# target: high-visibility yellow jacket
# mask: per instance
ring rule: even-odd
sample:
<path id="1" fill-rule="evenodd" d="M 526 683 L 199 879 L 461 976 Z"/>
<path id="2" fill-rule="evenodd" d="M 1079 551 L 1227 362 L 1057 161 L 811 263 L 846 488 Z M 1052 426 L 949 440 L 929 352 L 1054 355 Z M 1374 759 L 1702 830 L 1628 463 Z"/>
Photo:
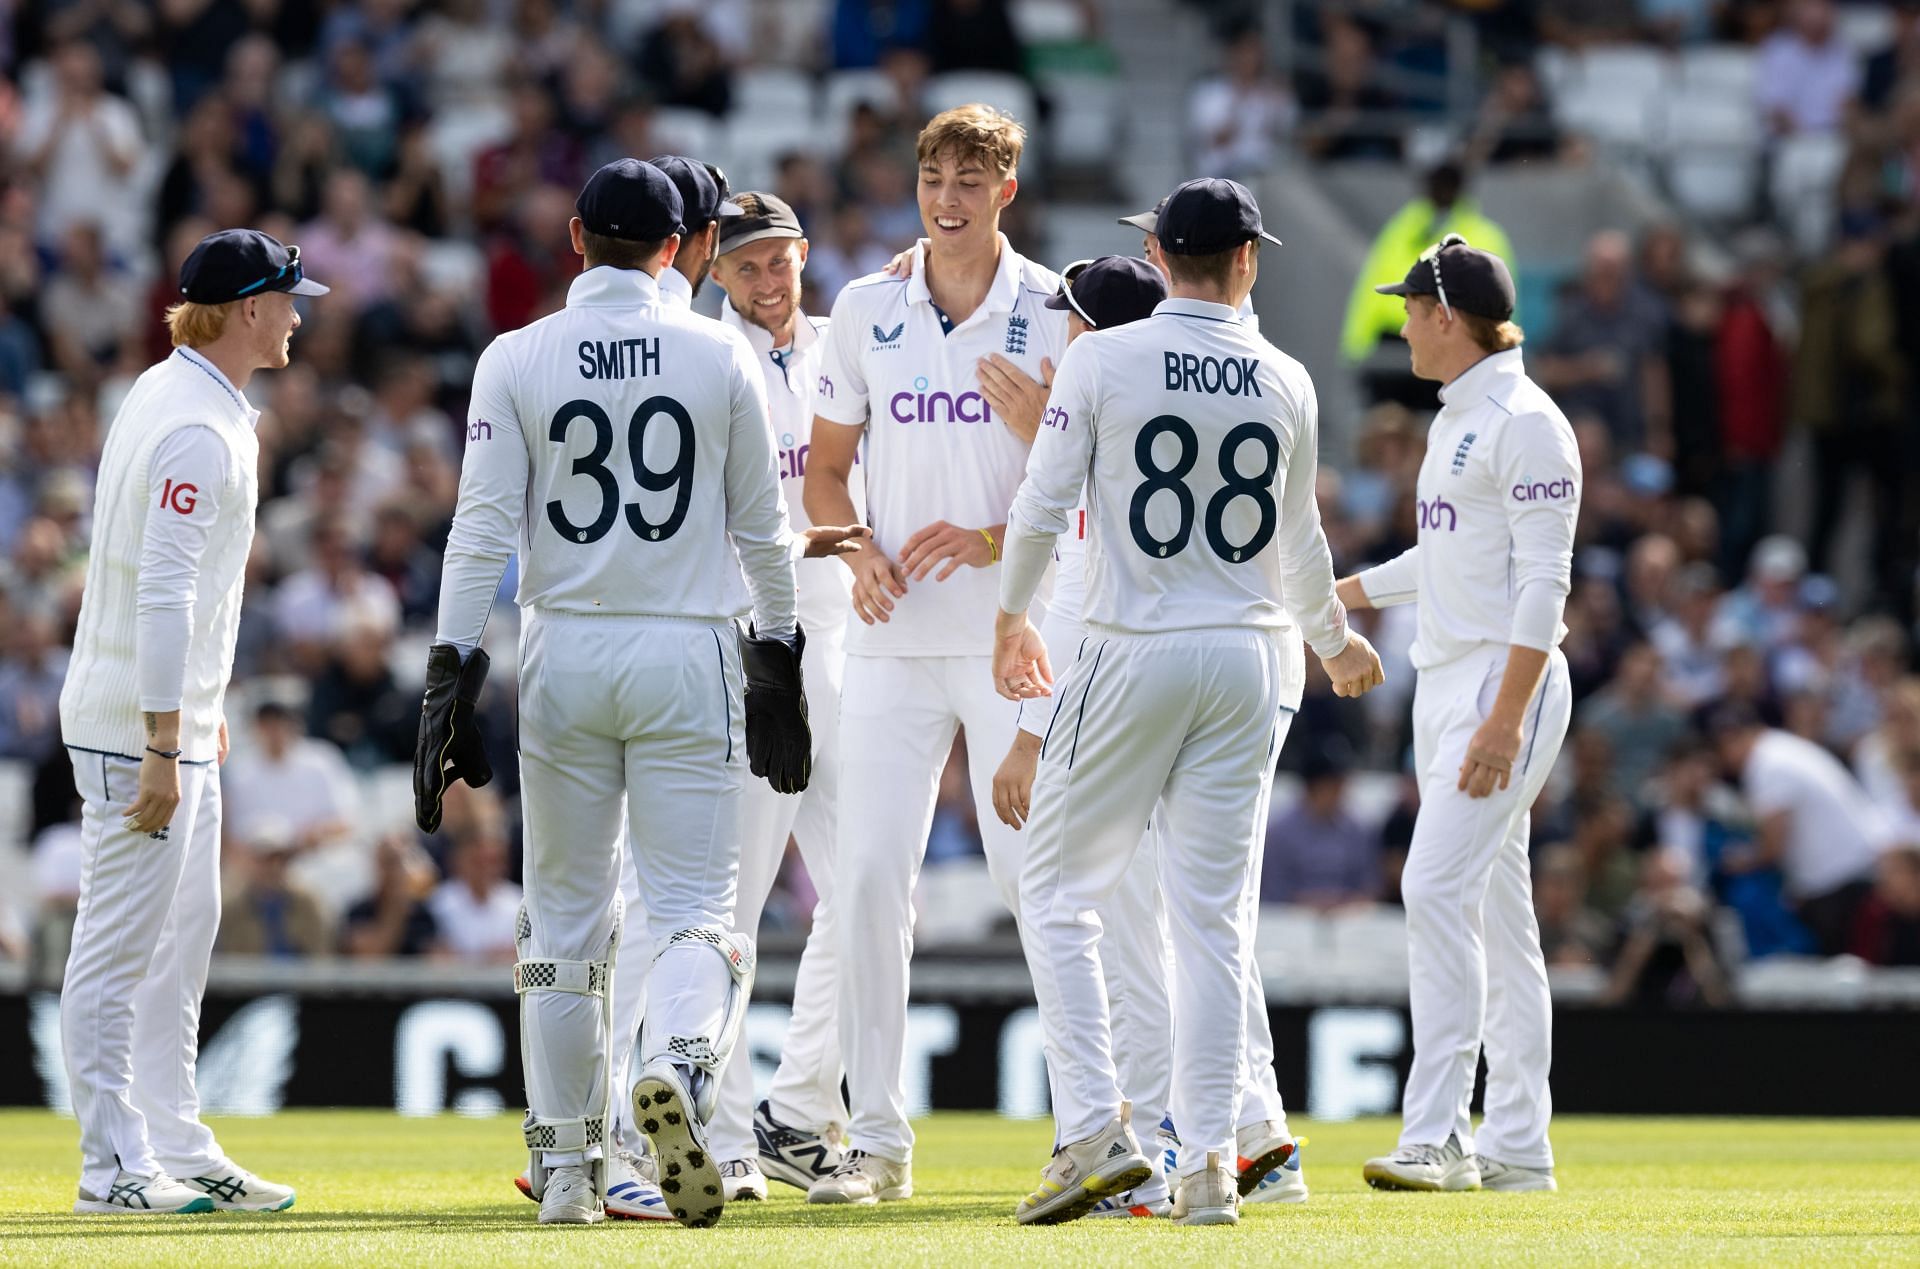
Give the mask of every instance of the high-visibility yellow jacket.
<path id="1" fill-rule="evenodd" d="M 1419 196 L 1405 205 L 1383 227 L 1369 250 L 1348 303 L 1342 335 L 1342 353 L 1352 363 L 1364 360 L 1383 337 L 1397 333 L 1404 320 L 1404 305 L 1399 297 L 1374 293 L 1375 285 L 1401 281 L 1420 255 L 1447 233 L 1459 233 L 1474 247 L 1500 255 L 1518 280 L 1519 271 L 1505 230 L 1482 214 L 1472 199 L 1459 199 L 1447 213 L 1441 215 L 1427 198 Z"/>

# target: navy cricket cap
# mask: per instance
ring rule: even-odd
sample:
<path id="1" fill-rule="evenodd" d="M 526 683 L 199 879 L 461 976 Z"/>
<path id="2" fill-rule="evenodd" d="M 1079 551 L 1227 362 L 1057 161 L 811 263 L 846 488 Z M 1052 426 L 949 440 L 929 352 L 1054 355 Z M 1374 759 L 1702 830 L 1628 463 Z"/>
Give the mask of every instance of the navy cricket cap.
<path id="1" fill-rule="evenodd" d="M 771 238 L 800 239 L 806 235 L 796 214 L 788 203 L 774 194 L 750 191 L 739 194 L 733 201 L 741 210 L 739 215 L 723 217 L 720 221 L 718 252 L 723 254 L 751 243 Z"/>
<path id="2" fill-rule="evenodd" d="M 697 232 L 721 217 L 741 214 L 741 208 L 729 200 L 729 187 L 724 173 L 713 165 L 682 156 L 660 156 L 648 161 L 668 176 L 680 193 L 683 206 L 683 233 Z"/>
<path id="3" fill-rule="evenodd" d="M 180 293 L 189 303 L 222 304 L 271 290 L 313 297 L 327 294 L 330 288 L 305 277 L 297 246 L 287 246 L 264 232 L 248 229 L 227 229 L 203 237 L 183 263 L 179 280 Z"/>
<path id="4" fill-rule="evenodd" d="M 1157 268 L 1141 258 L 1110 255 L 1069 267 L 1059 292 L 1044 302 L 1047 308 L 1073 311 L 1093 329 L 1106 330 L 1145 318 L 1168 296 L 1165 278 Z"/>
<path id="5" fill-rule="evenodd" d="M 626 157 L 603 165 L 588 179 L 576 202 L 576 210 L 585 229 L 598 235 L 629 241 L 656 242 L 682 232 L 683 207 L 679 192 L 665 172 L 648 163 Z"/>
<path id="6" fill-rule="evenodd" d="M 1138 229 L 1149 234 L 1157 234 L 1158 219 L 1168 200 L 1163 197 L 1151 210 L 1118 219 L 1118 223 Z"/>
<path id="7" fill-rule="evenodd" d="M 1279 246 L 1281 241 L 1264 231 L 1254 195 L 1242 184 L 1225 178 L 1201 178 L 1179 185 L 1161 207 L 1154 230 L 1164 253 L 1182 255 L 1210 255 L 1227 251 L 1258 237 Z"/>
<path id="8" fill-rule="evenodd" d="M 1376 293 L 1401 296 L 1424 295 L 1440 299 L 1447 307 L 1498 322 L 1510 319 L 1516 305 L 1516 289 L 1507 265 L 1498 255 L 1471 247 L 1459 234 L 1450 234 L 1421 255 L 1401 282 L 1375 286 Z"/>

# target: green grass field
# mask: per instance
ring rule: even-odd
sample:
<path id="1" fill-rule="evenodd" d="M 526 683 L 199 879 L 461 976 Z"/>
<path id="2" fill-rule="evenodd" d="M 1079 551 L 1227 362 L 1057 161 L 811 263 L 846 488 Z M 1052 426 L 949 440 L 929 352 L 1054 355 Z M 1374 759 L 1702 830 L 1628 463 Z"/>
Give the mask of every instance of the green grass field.
<path id="1" fill-rule="evenodd" d="M 1360 1161 L 1392 1144 L 1394 1123 L 1294 1124 L 1313 1139 L 1303 1158 L 1314 1197 L 1304 1207 L 1249 1207 L 1237 1229 L 1181 1229 L 1163 1221 L 1084 1221 L 1043 1230 L 1017 1227 L 1011 1209 L 1044 1160 L 1050 1125 L 981 1115 L 939 1115 L 918 1125 L 916 1199 L 875 1209 L 814 1208 L 783 1186 L 767 1204 L 738 1205 L 710 1232 L 650 1223 L 543 1229 L 509 1182 L 523 1162 L 514 1119 L 408 1119 L 372 1112 L 303 1112 L 218 1122 L 222 1143 L 252 1169 L 299 1186 L 292 1212 L 142 1219 L 69 1215 L 77 1167 L 74 1124 L 47 1113 L 0 1111 L 0 1264 L 222 1265 L 565 1264 L 633 1258 L 676 1265 L 1123 1264 L 1409 1263 L 1417 1259 L 1479 1263 L 1920 1263 L 1920 1122 L 1561 1118 L 1555 1128 L 1562 1193 L 1553 1196 L 1376 1194 L 1359 1180 Z"/>

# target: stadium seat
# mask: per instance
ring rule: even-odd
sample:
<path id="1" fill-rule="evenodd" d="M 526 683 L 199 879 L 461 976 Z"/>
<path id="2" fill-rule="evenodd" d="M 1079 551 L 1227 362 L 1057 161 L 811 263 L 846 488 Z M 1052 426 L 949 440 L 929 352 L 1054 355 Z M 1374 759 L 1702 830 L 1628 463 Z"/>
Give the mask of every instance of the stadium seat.
<path id="1" fill-rule="evenodd" d="M 1804 255 L 1815 255 L 1826 247 L 1834 216 L 1833 192 L 1846 158 L 1846 141 L 1842 136 L 1800 135 L 1781 139 L 1775 151 L 1768 190 L 1776 216 L 1787 229 L 1796 249 Z"/>
<path id="2" fill-rule="evenodd" d="M 1674 62 L 1668 55 L 1651 47 L 1637 46 L 1593 48 L 1581 58 L 1581 88 L 1588 92 L 1612 94 L 1644 104 L 1656 97 L 1671 91 L 1675 77 Z"/>
<path id="3" fill-rule="evenodd" d="M 1752 50 L 1739 45 L 1725 44 L 1701 46 L 1683 51 L 1680 62 L 1680 83 L 1683 91 L 1696 94 L 1717 94 L 1744 104 L 1751 104 L 1756 78 L 1756 60 Z"/>
<path id="4" fill-rule="evenodd" d="M 1122 114 L 1118 82 L 1111 75 L 1071 72 L 1061 72 L 1047 76 L 1045 84 L 1055 108 L 1049 126 L 1052 155 L 1057 161 L 1085 166 L 1110 164 L 1115 151 Z"/>
<path id="5" fill-rule="evenodd" d="M 778 161 L 784 155 L 796 151 L 812 154 L 826 154 L 818 123 L 812 114 L 757 114 L 736 110 L 728 120 L 726 149 L 730 160 L 726 169 L 733 189 L 769 189 L 776 182 Z"/>
<path id="6" fill-rule="evenodd" d="M 1583 79 L 1578 88 L 1556 97 L 1553 112 L 1562 126 L 1608 146 L 1642 149 L 1650 147 L 1654 140 L 1649 127 L 1649 102 L 1654 98 L 1631 94 Z"/>
<path id="7" fill-rule="evenodd" d="M 512 121 L 506 104 L 475 105 L 461 110 L 437 114 L 429 125 L 428 146 L 439 167 L 450 198 L 457 203 L 464 202 L 471 191 L 475 158 L 482 150 L 505 139 L 511 133 Z"/>
<path id="8" fill-rule="evenodd" d="M 694 155 L 725 168 L 730 155 L 722 155 L 725 126 L 712 115 L 700 110 L 680 108 L 661 108 L 655 112 L 653 134 L 663 153 Z"/>
<path id="9" fill-rule="evenodd" d="M 1008 113 L 1027 126 L 1030 135 L 1037 129 L 1038 118 L 1034 93 L 1027 81 L 1015 75 L 990 72 L 956 71 L 932 77 L 926 85 L 923 104 L 929 114 L 976 102 L 988 104 Z"/>
<path id="10" fill-rule="evenodd" d="M 849 128 L 849 120 L 856 106 L 862 103 L 871 104 L 885 114 L 893 113 L 897 105 L 897 91 L 893 81 L 878 70 L 845 70 L 833 72 L 826 78 L 820 118 L 823 142 L 829 149 L 837 151 L 845 146 Z M 915 120 L 907 120 L 907 127 L 918 126 Z"/>
<path id="11" fill-rule="evenodd" d="M 1087 33 L 1083 8 L 1071 0 L 1022 0 L 1011 7 L 1011 14 L 1016 32 L 1021 42 L 1029 47 L 1040 44 L 1073 42 L 1084 38 Z"/>
<path id="12" fill-rule="evenodd" d="M 1666 153 L 1664 168 L 1667 186 L 1675 201 L 1687 211 L 1710 220 L 1734 219 L 1752 211 L 1758 187 L 1760 135 L 1756 113 L 1748 100 L 1719 90 L 1701 91 L 1687 88 L 1667 101 L 1662 139 Z"/>
<path id="13" fill-rule="evenodd" d="M 423 248 L 421 260 L 423 272 L 430 288 L 454 295 L 472 295 L 480 292 L 485 284 L 486 263 L 484 252 L 471 242 L 455 239 L 428 240 Z M 417 669 L 417 665 L 408 665 L 409 673 Z"/>
<path id="14" fill-rule="evenodd" d="M 749 67 L 739 72 L 734 82 L 734 122 L 746 116 L 762 126 L 782 122 L 800 122 L 811 128 L 815 113 L 815 86 L 809 77 L 795 70 L 777 67 Z"/>

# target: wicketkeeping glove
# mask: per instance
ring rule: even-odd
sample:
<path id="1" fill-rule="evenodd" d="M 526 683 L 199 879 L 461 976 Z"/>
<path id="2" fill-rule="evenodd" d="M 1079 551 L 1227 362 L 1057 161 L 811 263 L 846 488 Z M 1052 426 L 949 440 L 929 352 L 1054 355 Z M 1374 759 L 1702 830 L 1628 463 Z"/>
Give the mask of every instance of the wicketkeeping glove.
<path id="1" fill-rule="evenodd" d="M 802 655 L 805 644 L 804 632 L 797 629 L 792 647 L 780 639 L 759 637 L 750 629 L 738 637 L 746 679 L 745 702 L 746 743 L 752 774 L 765 778 L 778 793 L 795 794 L 805 790 L 810 779 L 812 739 L 802 679 Z"/>
<path id="2" fill-rule="evenodd" d="M 463 779 L 474 789 L 488 784 L 493 774 L 474 715 L 489 666 L 487 653 L 476 648 L 462 666 L 458 649 L 450 644 L 435 644 L 430 650 L 414 763 L 416 821 L 421 831 L 434 832 L 441 824 L 443 795 L 454 779 Z"/>

